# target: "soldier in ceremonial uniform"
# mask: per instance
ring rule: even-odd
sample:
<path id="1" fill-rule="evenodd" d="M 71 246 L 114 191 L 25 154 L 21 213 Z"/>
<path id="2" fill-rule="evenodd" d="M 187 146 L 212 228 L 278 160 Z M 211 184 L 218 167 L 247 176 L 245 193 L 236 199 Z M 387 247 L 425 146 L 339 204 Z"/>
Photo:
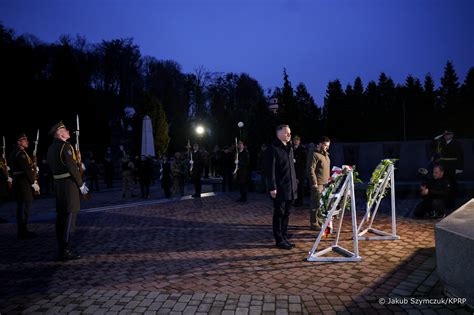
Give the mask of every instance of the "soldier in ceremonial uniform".
<path id="1" fill-rule="evenodd" d="M 250 161 L 249 152 L 245 148 L 244 142 L 241 139 L 238 143 L 238 152 L 239 150 L 238 158 L 235 162 L 237 166 L 236 180 L 239 186 L 240 197 L 236 202 L 246 202 L 247 200 L 250 173 L 249 168 Z"/>
<path id="2" fill-rule="evenodd" d="M 464 165 L 464 154 L 462 146 L 460 142 L 454 139 L 454 134 L 452 130 L 446 130 L 443 134 L 435 138 L 438 142 L 437 151 L 439 159 L 434 161 L 444 166 L 445 174 L 444 174 L 450 183 L 451 187 L 451 191 L 450 195 L 448 199 L 448 206 L 453 207 L 454 203 L 455 195 L 457 191 L 457 176 L 463 173 Z"/>
<path id="3" fill-rule="evenodd" d="M 48 164 L 52 172 L 54 180 L 54 186 L 56 197 L 56 210 L 57 214 L 56 225 L 56 236 L 58 244 L 59 255 L 58 257 L 60 261 L 78 259 L 81 257 L 74 253 L 69 249 L 70 239 L 75 227 L 76 217 L 80 207 L 80 194 L 88 194 L 88 189 L 81 176 L 77 162 L 76 152 L 71 144 L 67 141 L 70 137 L 69 131 L 63 123 L 59 122 L 51 128 L 50 133 L 54 138 L 53 142 L 49 148 L 47 154 L 47 158 Z"/>
<path id="4" fill-rule="evenodd" d="M 203 170 L 203 159 L 201 151 L 199 150 L 199 146 L 196 142 L 193 146 L 192 157 L 193 158 L 190 162 L 193 166 L 193 168 L 191 174 L 191 178 L 194 185 L 195 190 L 195 194 L 191 196 L 195 198 L 200 198 L 201 196 L 202 185 L 201 178 Z"/>
<path id="5" fill-rule="evenodd" d="M 35 233 L 28 231 L 27 225 L 31 209 L 33 198 L 33 191 L 39 192 L 40 188 L 35 177 L 35 172 L 33 162 L 26 150 L 28 148 L 29 144 L 27 136 L 23 133 L 20 133 L 17 138 L 17 144 L 10 156 L 10 163 L 13 180 L 13 188 L 15 199 L 17 206 L 17 211 L 16 216 L 18 228 L 18 239 L 27 239 L 35 237 Z"/>

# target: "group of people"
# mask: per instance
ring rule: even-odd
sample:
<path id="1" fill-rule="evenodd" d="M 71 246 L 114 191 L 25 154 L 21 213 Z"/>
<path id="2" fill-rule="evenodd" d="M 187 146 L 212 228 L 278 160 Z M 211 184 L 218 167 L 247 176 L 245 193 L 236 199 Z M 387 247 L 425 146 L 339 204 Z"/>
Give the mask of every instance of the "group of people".
<path id="1" fill-rule="evenodd" d="M 61 261 L 77 259 L 81 257 L 73 252 L 70 247 L 71 237 L 75 229 L 76 217 L 80 207 L 80 195 L 87 195 L 89 190 L 83 180 L 83 167 L 80 154 L 69 142 L 70 134 L 65 125 L 61 121 L 52 127 L 49 133 L 54 139 L 48 149 L 46 162 L 54 181 L 54 189 L 56 200 L 56 221 L 55 228 L 58 247 L 58 258 Z M 28 224 L 34 196 L 40 193 L 39 176 L 40 169 L 28 152 L 29 142 L 26 133 L 20 133 L 16 138 L 16 143 L 8 159 L 3 158 L 0 164 L 2 176 L 1 180 L 7 184 L 7 191 L 11 186 L 16 204 L 17 239 L 21 240 L 30 239 L 38 236 L 28 229 Z"/>
<path id="2" fill-rule="evenodd" d="M 120 167 L 122 179 L 122 198 L 135 197 L 134 190 L 135 184 L 139 184 L 140 187 L 141 197 L 147 199 L 150 197 L 150 186 L 154 180 L 153 175 L 154 172 L 153 167 L 153 161 L 151 157 L 143 155 L 140 159 L 137 155 L 133 161 L 129 155 L 124 152 L 123 153 Z"/>
<path id="3" fill-rule="evenodd" d="M 291 143 L 291 128 L 287 125 L 281 125 L 276 128 L 276 139 L 265 151 L 263 159 L 263 175 L 266 180 L 266 186 L 272 200 L 274 209 L 272 223 L 276 247 L 282 249 L 289 250 L 296 246 L 289 240 L 288 231 L 288 225 L 291 206 L 299 206 L 303 204 L 305 177 L 309 179 L 311 198 L 309 221 L 311 230 L 320 230 L 324 222 L 323 214 L 320 208 L 322 193 L 329 180 L 330 174 L 330 159 L 329 155 L 330 139 L 324 136 L 319 139 L 318 143 L 307 151 L 301 144 L 301 140 L 297 135 Z"/>
<path id="4" fill-rule="evenodd" d="M 262 163 L 268 191 L 273 201 L 273 230 L 276 247 L 287 250 L 293 248 L 294 244 L 289 241 L 287 230 L 291 206 L 301 206 L 304 193 L 305 178 L 308 179 L 310 190 L 310 207 L 309 224 L 311 230 L 320 230 L 324 223 L 323 210 L 320 206 L 323 192 L 330 179 L 331 162 L 330 161 L 329 150 L 331 142 L 328 137 L 321 137 L 316 145 L 309 147 L 308 151 L 301 146 L 301 139 L 297 136 L 293 138 L 293 143 L 291 143 L 291 131 L 288 125 L 279 125 L 276 130 L 277 139 L 270 147 L 265 149 L 265 156 Z M 420 193 L 422 200 L 414 209 L 414 217 L 423 218 L 427 216 L 431 218 L 440 218 L 445 216 L 448 209 L 454 206 L 455 197 L 457 192 L 457 176 L 463 173 L 464 162 L 462 145 L 454 139 L 454 134 L 451 130 L 447 130 L 441 135 L 436 137 L 432 145 L 430 160 L 430 169 L 424 172 L 425 179 L 420 187 Z"/>
<path id="5" fill-rule="evenodd" d="M 262 146 L 259 161 L 262 178 L 273 204 L 273 215 L 272 224 L 276 248 L 289 250 L 295 246 L 288 238 L 288 225 L 291 206 L 299 207 L 303 205 L 306 178 L 310 189 L 310 202 L 309 227 L 313 230 L 320 230 L 324 223 L 323 211 L 320 206 L 323 192 L 330 178 L 331 163 L 329 153 L 331 141 L 328 137 L 321 137 L 316 144 L 306 148 L 301 143 L 301 139 L 297 135 L 292 139 L 290 126 L 282 124 L 276 128 L 276 139 L 272 144 Z M 56 198 L 56 237 L 58 245 L 58 258 L 63 261 L 80 258 L 70 248 L 71 239 L 80 205 L 80 194 L 87 196 L 89 190 L 83 179 L 83 167 L 80 154 L 68 141 L 71 136 L 64 123 L 60 122 L 52 127 L 49 134 L 53 137 L 53 142 L 49 148 L 41 169 L 48 169 L 54 181 L 54 191 Z M 457 185 L 456 176 L 463 171 L 463 157 L 461 145 L 453 139 L 453 131 L 447 131 L 435 138 L 431 158 L 431 173 L 420 187 L 420 193 L 423 199 L 413 212 L 417 218 L 443 216 L 453 201 Z M 12 186 L 16 203 L 16 218 L 18 229 L 18 239 L 28 239 L 37 236 L 27 228 L 34 195 L 40 192 L 41 171 L 28 153 L 29 142 L 26 134 L 22 133 L 17 136 L 15 148 L 11 153 L 9 159 L 0 159 L 0 183 L 2 190 Z M 165 197 L 169 198 L 173 195 L 183 196 L 185 181 L 189 176 L 194 186 L 193 198 L 200 198 L 202 190 L 202 179 L 205 169 L 205 157 L 198 144 L 194 144 L 187 152 L 177 152 L 171 158 L 164 154 L 159 164 L 159 178 Z M 250 156 L 242 139 L 234 146 L 225 147 L 219 154 L 213 156 L 220 167 L 212 171 L 223 176 L 223 190 L 231 189 L 232 180 L 238 184 L 240 195 L 238 202 L 246 202 L 250 183 Z M 139 180 L 142 198 L 149 198 L 151 184 L 153 180 L 153 161 L 148 156 L 133 160 L 123 151 L 121 162 L 121 170 L 123 182 L 122 197 L 133 196 L 134 181 Z M 94 170 L 95 161 L 91 160 L 88 168 Z M 91 179 L 91 185 L 97 185 L 94 175 Z"/>
<path id="6" fill-rule="evenodd" d="M 464 155 L 461 143 L 455 140 L 453 131 L 447 130 L 440 135 L 435 137 L 430 146 L 430 153 L 428 169 L 421 168 L 419 171 L 424 180 L 420 186 L 420 193 L 422 200 L 416 207 L 413 215 L 417 218 L 422 219 L 427 217 L 432 218 L 441 218 L 445 216 L 447 209 L 454 207 L 455 198 L 458 188 L 458 182 L 457 177 L 464 172 Z"/>

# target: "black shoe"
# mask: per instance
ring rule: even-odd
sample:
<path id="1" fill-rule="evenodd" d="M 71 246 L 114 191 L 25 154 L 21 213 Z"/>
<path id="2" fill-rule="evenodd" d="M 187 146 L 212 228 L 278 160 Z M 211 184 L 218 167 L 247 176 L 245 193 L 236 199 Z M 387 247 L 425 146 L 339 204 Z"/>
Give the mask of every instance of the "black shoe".
<path id="1" fill-rule="evenodd" d="M 290 244 L 283 240 L 283 241 L 280 242 L 276 244 L 276 247 L 281 249 L 290 250 L 293 248 Z"/>
<path id="2" fill-rule="evenodd" d="M 199 195 L 197 194 L 192 195 L 193 198 L 201 198 L 201 197 L 200 193 Z"/>
<path id="3" fill-rule="evenodd" d="M 295 244 L 290 242 L 287 238 L 283 240 L 285 241 L 285 242 L 293 248 L 295 247 Z"/>
<path id="4" fill-rule="evenodd" d="M 64 252 L 60 253 L 59 256 L 58 260 L 60 261 L 64 261 L 75 260 L 81 259 L 81 256 L 72 252 L 69 250 L 64 250 Z"/>
<path id="5" fill-rule="evenodd" d="M 247 199 L 241 198 L 240 198 L 235 201 L 237 202 L 247 202 Z"/>

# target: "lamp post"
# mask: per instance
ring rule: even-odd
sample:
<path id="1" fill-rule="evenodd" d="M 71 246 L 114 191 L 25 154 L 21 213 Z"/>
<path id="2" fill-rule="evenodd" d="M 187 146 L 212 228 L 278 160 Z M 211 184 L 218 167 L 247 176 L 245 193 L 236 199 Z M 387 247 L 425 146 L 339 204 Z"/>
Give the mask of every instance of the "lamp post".
<path id="1" fill-rule="evenodd" d="M 242 129 L 244 126 L 244 124 L 241 120 L 240 123 L 239 121 L 237 125 L 239 128 L 240 140 L 242 140 Z"/>

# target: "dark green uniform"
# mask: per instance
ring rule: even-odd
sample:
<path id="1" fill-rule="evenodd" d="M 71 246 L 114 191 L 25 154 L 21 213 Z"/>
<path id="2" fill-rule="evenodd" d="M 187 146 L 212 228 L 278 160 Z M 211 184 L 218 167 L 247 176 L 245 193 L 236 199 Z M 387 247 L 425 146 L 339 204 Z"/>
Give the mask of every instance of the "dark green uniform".
<path id="1" fill-rule="evenodd" d="M 77 213 L 80 208 L 80 192 L 79 188 L 84 184 L 80 174 L 76 161 L 76 154 L 74 148 L 67 142 L 55 138 L 48 150 L 47 155 L 47 161 L 53 175 L 54 181 L 54 186 L 56 197 L 56 209 L 57 213 L 56 228 L 56 234 L 60 257 L 68 250 L 68 246 L 70 242 L 70 237 L 74 229 L 76 220 Z"/>
<path id="2" fill-rule="evenodd" d="M 32 185 L 35 181 L 33 169 L 33 163 L 27 152 L 22 147 L 17 146 L 10 155 L 10 165 L 12 173 L 13 183 L 13 190 L 15 199 L 17 206 L 16 216 L 18 228 L 18 238 L 21 239 L 27 238 L 30 233 L 27 229 L 27 225 L 31 210 L 33 195 Z"/>

